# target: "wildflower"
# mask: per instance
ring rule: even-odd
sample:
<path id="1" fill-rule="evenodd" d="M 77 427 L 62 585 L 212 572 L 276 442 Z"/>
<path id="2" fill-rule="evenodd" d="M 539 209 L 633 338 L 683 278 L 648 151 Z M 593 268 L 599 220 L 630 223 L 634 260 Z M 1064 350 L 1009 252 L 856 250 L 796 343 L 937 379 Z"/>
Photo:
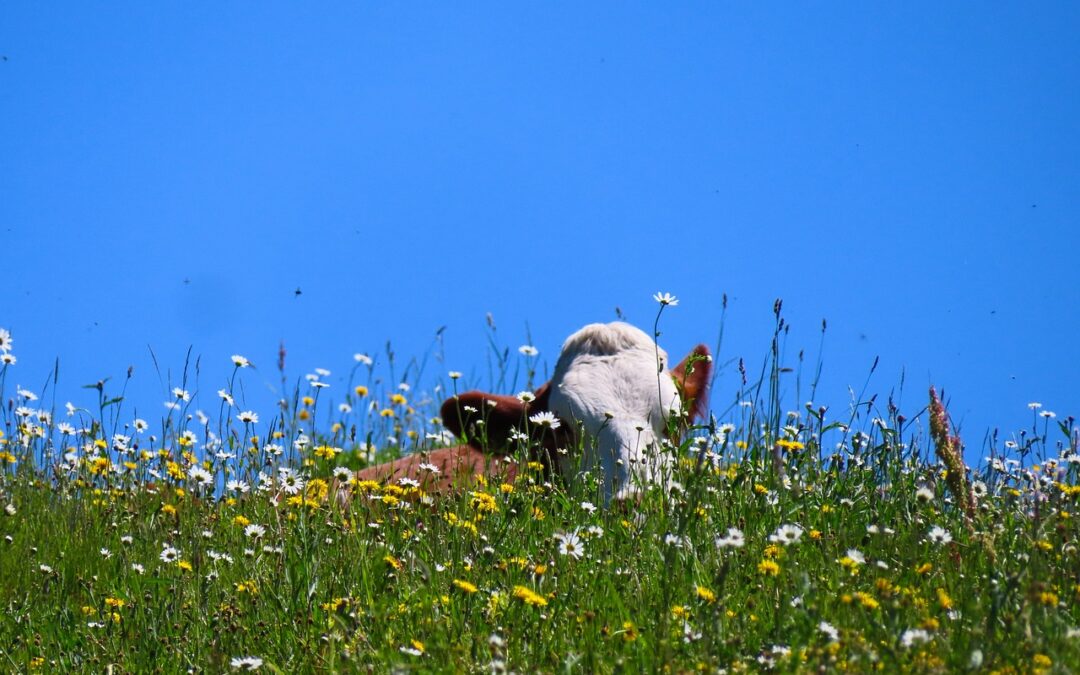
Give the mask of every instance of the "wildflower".
<path id="1" fill-rule="evenodd" d="M 518 585 L 513 588 L 513 596 L 526 604 L 539 607 L 543 607 L 548 604 L 546 599 L 542 596 L 525 586 Z"/>
<path id="2" fill-rule="evenodd" d="M 410 641 L 410 646 L 403 646 L 398 650 L 403 653 L 414 656 L 419 656 L 423 655 L 425 651 L 425 647 L 423 643 L 415 639 Z"/>
<path id="3" fill-rule="evenodd" d="M 107 548 L 101 548 L 100 551 L 100 555 L 107 559 L 111 558 L 112 554 L 110 550 Z"/>
<path id="4" fill-rule="evenodd" d="M 175 387 L 172 391 L 173 395 L 179 400 L 183 400 L 185 402 L 190 402 L 191 396 L 189 392 L 179 387 Z"/>
<path id="5" fill-rule="evenodd" d="M 467 594 L 472 594 L 477 592 L 478 590 L 477 586 L 467 581 L 455 579 L 451 582 L 457 589 Z"/>
<path id="6" fill-rule="evenodd" d="M 558 418 L 551 411 L 544 411 L 531 416 L 530 416 L 529 420 L 533 423 L 543 427 L 547 427 L 554 430 L 559 428 L 561 424 Z"/>
<path id="7" fill-rule="evenodd" d="M 462 373 L 458 371 L 449 371 L 448 375 L 452 380 L 456 380 L 461 378 L 462 377 Z"/>
<path id="8" fill-rule="evenodd" d="M 141 575 L 145 573 L 145 569 L 144 566 L 138 563 L 131 563 L 131 569 L 138 574 Z"/>
<path id="9" fill-rule="evenodd" d="M 257 524 L 250 524 L 245 527 L 244 534 L 248 537 L 258 539 L 265 535 L 265 527 Z"/>
<path id="10" fill-rule="evenodd" d="M 678 299 L 669 293 L 657 292 L 652 298 L 663 306 L 678 306 Z"/>
<path id="11" fill-rule="evenodd" d="M 939 526 L 934 526 L 929 532 L 927 536 L 928 541 L 934 544 L 947 544 L 952 541 L 952 535 L 945 529 Z"/>
<path id="12" fill-rule="evenodd" d="M 5 365 L 13 365 L 18 361 L 14 355 L 7 352 L 2 352 L 0 355 L 0 363 L 3 363 Z"/>
<path id="13" fill-rule="evenodd" d="M 250 361 L 242 355 L 232 355 L 231 359 L 235 366 L 239 368 L 245 368 L 251 365 Z"/>
<path id="14" fill-rule="evenodd" d="M 180 556 L 180 551 L 173 547 L 166 545 L 158 556 L 162 562 L 169 563 L 176 562 Z"/>
<path id="15" fill-rule="evenodd" d="M 532 392 L 528 391 L 521 391 L 515 396 L 519 401 L 526 404 L 533 402 L 535 400 L 535 396 Z"/>
<path id="16" fill-rule="evenodd" d="M 917 644 L 928 642 L 931 640 L 931 636 L 925 629 L 908 629 L 901 635 L 901 645 L 905 648 L 910 648 Z"/>
<path id="17" fill-rule="evenodd" d="M 634 623 L 628 620 L 629 621 L 624 621 L 623 625 L 622 634 L 624 641 L 630 642 L 634 641 L 639 637 L 639 633 Z"/>
<path id="18" fill-rule="evenodd" d="M 715 541 L 715 545 L 720 549 L 728 547 L 737 548 L 741 548 L 745 543 L 745 537 L 742 531 L 736 528 L 732 527 L 727 530 L 726 536 L 718 537 Z"/>
<path id="19" fill-rule="evenodd" d="M 258 423 L 259 419 L 258 415 L 253 411 L 243 411 L 237 415 L 237 419 L 241 422 L 247 424 L 253 424 Z"/>
<path id="20" fill-rule="evenodd" d="M 199 486 L 204 487 L 211 485 L 214 481 L 213 474 L 202 467 L 198 465 L 194 465 L 189 468 L 188 474 L 191 479 L 196 482 Z"/>
<path id="21" fill-rule="evenodd" d="M 229 406 L 233 406 L 235 404 L 232 395 L 224 389 L 220 389 L 217 393 L 219 397 L 223 399 Z"/>
<path id="22" fill-rule="evenodd" d="M 231 659 L 230 666 L 235 669 L 251 671 L 257 670 L 259 668 L 263 665 L 263 661 L 261 658 L 252 656 L 248 656 L 244 657 L 235 657 Z"/>
<path id="23" fill-rule="evenodd" d="M 53 570 L 50 566 L 44 564 L 40 564 L 39 567 L 39 571 L 45 574 L 50 574 L 54 571 Z"/>
<path id="24" fill-rule="evenodd" d="M 528 357 L 532 357 L 536 356 L 540 353 L 537 348 L 531 345 L 523 345 L 518 348 L 519 353 L 523 355 Z"/>
<path id="25" fill-rule="evenodd" d="M 588 513 L 591 514 L 596 512 L 597 508 L 595 505 L 588 501 L 583 501 L 580 505 L 581 508 Z"/>
<path id="26" fill-rule="evenodd" d="M 9 516 L 14 516 L 17 512 L 15 505 L 9 502 L 4 508 L 5 513 Z"/>
<path id="27" fill-rule="evenodd" d="M 555 538 L 559 540 L 559 553 L 564 556 L 567 555 L 576 559 L 580 559 L 583 554 L 583 549 L 580 538 L 576 531 L 569 533 L 556 533 Z"/>
<path id="28" fill-rule="evenodd" d="M 772 560 L 764 559 L 758 564 L 757 568 L 760 573 L 765 576 L 778 576 L 780 569 L 779 564 Z"/>
<path id="29" fill-rule="evenodd" d="M 706 587 L 700 585 L 696 587 L 696 594 L 698 598 L 710 604 L 716 602 L 716 596 L 713 591 Z"/>
<path id="30" fill-rule="evenodd" d="M 769 542 L 780 543 L 786 546 L 798 542 L 803 533 L 803 529 L 799 526 L 794 524 L 784 524 L 778 528 L 776 532 L 769 536 Z"/>
<path id="31" fill-rule="evenodd" d="M 283 490 L 288 494 L 294 495 L 300 492 L 304 485 L 304 479 L 293 469 L 286 467 L 279 468 L 279 475 Z"/>
<path id="32" fill-rule="evenodd" d="M 13 341 L 11 334 L 7 329 L 0 328 L 0 352 L 8 353 L 12 349 Z"/>
<path id="33" fill-rule="evenodd" d="M 839 639 L 839 631 L 832 625 L 825 621 L 821 621 L 818 626 L 819 631 L 825 634 L 829 638 L 830 642 L 837 642 Z"/>

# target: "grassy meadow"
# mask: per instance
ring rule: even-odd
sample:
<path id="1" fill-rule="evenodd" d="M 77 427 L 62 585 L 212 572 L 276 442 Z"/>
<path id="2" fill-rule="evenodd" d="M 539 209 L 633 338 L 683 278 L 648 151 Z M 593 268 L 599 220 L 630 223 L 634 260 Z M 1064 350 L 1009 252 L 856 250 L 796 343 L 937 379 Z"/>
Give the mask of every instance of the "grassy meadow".
<path id="1" fill-rule="evenodd" d="M 777 332 L 759 373 L 739 366 L 741 386 L 713 391 L 714 415 L 662 450 L 678 456 L 678 488 L 647 490 L 634 505 L 606 509 L 595 479 L 567 484 L 528 464 L 523 446 L 510 451 L 525 466 L 512 483 L 493 478 L 451 497 L 431 498 L 420 484 L 382 485 L 351 480 L 351 472 L 380 459 L 452 444 L 436 416 L 442 398 L 467 387 L 458 372 L 403 386 L 392 367 L 358 354 L 345 386 L 324 372 L 282 381 L 293 394 L 270 410 L 247 411 L 241 395 L 247 360 L 236 355 L 230 380 L 196 388 L 192 379 L 171 383 L 160 415 L 136 420 L 117 380 L 90 386 L 97 403 L 87 409 L 63 404 L 73 392 L 17 389 L 17 342 L 0 330 L 0 422 L 0 670 L 7 672 L 224 672 L 256 668 L 269 672 L 832 672 L 1071 672 L 1080 662 L 1079 458 L 1074 423 L 1032 404 L 1032 426 L 1005 439 L 987 438 L 977 466 L 968 467 L 939 407 L 903 411 L 873 396 L 829 408 L 806 400 L 782 364 L 783 321 L 777 305 Z M 525 348 L 493 351 L 492 364 L 503 394 L 535 383 L 536 355 Z M 335 478 L 353 493 L 346 507 L 330 496 Z"/>

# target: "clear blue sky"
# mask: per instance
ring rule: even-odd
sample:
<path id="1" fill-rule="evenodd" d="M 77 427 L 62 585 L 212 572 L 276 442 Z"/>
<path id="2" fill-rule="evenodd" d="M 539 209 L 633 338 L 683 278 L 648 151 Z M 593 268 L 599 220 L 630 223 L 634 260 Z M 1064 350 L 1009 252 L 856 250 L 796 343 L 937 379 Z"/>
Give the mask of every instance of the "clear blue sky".
<path id="1" fill-rule="evenodd" d="M 358 3 L 313 7 L 289 3 L 20 3 L 0 6 L 0 237 L 4 267 L 0 325 L 13 332 L 18 361 L 8 381 L 39 389 L 60 357 L 60 400 L 90 400 L 80 385 L 136 367 L 130 398 L 148 415 L 163 413 L 164 390 L 152 368 L 147 345 L 176 373 L 190 344 L 201 356 L 204 395 L 223 385 L 233 352 L 250 357 L 270 384 L 279 341 L 285 340 L 293 377 L 321 366 L 344 375 L 355 351 L 378 351 L 391 339 L 400 358 L 422 355 L 443 325 L 446 360 L 429 368 L 486 374 L 485 313 L 493 313 L 503 345 L 523 344 L 526 329 L 551 365 L 563 338 L 584 323 L 614 319 L 617 305 L 639 326 L 652 323 L 655 291 L 674 292 L 681 304 L 665 315 L 661 343 L 674 353 L 717 338 L 722 293 L 730 297 L 722 362 L 742 355 L 755 371 L 768 351 L 773 298 L 784 298 L 790 366 L 799 347 L 815 362 L 822 318 L 828 319 L 820 400 L 840 410 L 880 356 L 870 389 L 886 396 L 907 373 L 902 408 L 916 413 L 929 383 L 944 386 L 972 447 L 988 428 L 1031 425 L 1030 400 L 1060 415 L 1080 414 L 1080 282 L 1076 268 L 1080 188 L 1080 3 L 745 4 L 513 3 L 390 6 Z M 729 365 L 716 383 L 718 403 L 734 396 L 737 374 Z M 249 398 L 271 393 L 249 385 Z"/>

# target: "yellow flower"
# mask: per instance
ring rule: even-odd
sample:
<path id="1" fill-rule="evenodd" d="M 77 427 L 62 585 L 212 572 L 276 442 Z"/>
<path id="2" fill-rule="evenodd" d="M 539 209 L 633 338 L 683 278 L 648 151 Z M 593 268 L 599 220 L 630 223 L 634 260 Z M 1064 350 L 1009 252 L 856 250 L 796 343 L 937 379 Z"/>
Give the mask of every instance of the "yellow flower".
<path id="1" fill-rule="evenodd" d="M 800 442 L 792 440 L 784 439 L 780 439 L 775 443 L 779 446 L 784 449 L 789 451 L 798 450 L 804 449 L 804 444 Z"/>
<path id="2" fill-rule="evenodd" d="M 237 594 L 242 594 L 257 595 L 258 591 L 255 582 L 251 579 L 246 581 L 242 581 L 234 584 L 235 589 Z"/>
<path id="3" fill-rule="evenodd" d="M 175 516 L 177 513 L 176 507 L 171 504 L 166 503 L 162 507 L 162 512 L 163 514 Z"/>
<path id="4" fill-rule="evenodd" d="M 1056 606 L 1059 601 L 1059 596 L 1055 593 L 1049 591 L 1045 591 L 1040 593 L 1040 602 L 1045 605 L 1052 606 Z"/>
<path id="5" fill-rule="evenodd" d="M 1038 652 L 1033 658 L 1033 664 L 1038 668 L 1048 668 L 1053 665 L 1053 661 L 1047 656 Z"/>
<path id="6" fill-rule="evenodd" d="M 234 517 L 233 522 L 236 526 L 245 527 L 251 523 L 249 519 L 242 515 L 238 515 Z"/>
<path id="7" fill-rule="evenodd" d="M 872 595 L 861 591 L 854 594 L 864 608 L 871 609 L 876 609 L 879 607 L 879 603 Z"/>
<path id="8" fill-rule="evenodd" d="M 822 536 L 822 531 L 815 529 L 811 529 L 809 533 L 809 537 L 814 540 L 820 540 Z"/>
<path id="9" fill-rule="evenodd" d="M 916 568 L 916 573 L 920 575 L 925 575 L 932 571 L 933 567 L 929 562 L 923 564 Z"/>
<path id="10" fill-rule="evenodd" d="M 696 587 L 696 593 L 697 597 L 708 603 L 714 603 L 716 600 L 716 596 L 714 592 L 706 587 L 700 585 Z"/>
<path id="11" fill-rule="evenodd" d="M 525 586 L 518 585 L 513 588 L 513 596 L 526 604 L 539 607 L 543 607 L 548 604 L 545 598 Z"/>
<path id="12" fill-rule="evenodd" d="M 395 416 L 395 412 L 389 408 L 385 408 L 380 411 L 380 416 L 387 418 L 392 418 Z"/>
<path id="13" fill-rule="evenodd" d="M 625 641 L 629 642 L 638 639 L 639 633 L 634 624 L 630 621 L 625 621 L 623 624 L 623 629 L 622 636 Z"/>
<path id="14" fill-rule="evenodd" d="M 779 564 L 772 560 L 764 559 L 758 564 L 757 568 L 760 573 L 766 576 L 778 576 L 780 569 Z"/>
<path id="15" fill-rule="evenodd" d="M 401 570 L 403 566 L 402 562 L 398 559 L 388 554 L 389 555 L 384 556 L 384 561 L 391 567 L 396 570 Z"/>
<path id="16" fill-rule="evenodd" d="M 479 512 L 484 513 L 492 513 L 498 511 L 498 506 L 494 496 L 484 492 L 471 491 L 470 506 Z"/>
<path id="17" fill-rule="evenodd" d="M 190 562 L 184 560 L 180 560 L 177 564 L 180 569 L 186 572 L 190 572 L 194 569 Z"/>
<path id="18" fill-rule="evenodd" d="M 121 609 L 126 605 L 126 601 L 119 598 L 115 598 L 107 597 L 105 600 L 105 606 L 110 607 Z"/>
<path id="19" fill-rule="evenodd" d="M 310 396 L 305 396 L 302 398 L 302 402 L 304 406 L 310 406 L 314 404 L 314 400 L 315 399 Z"/>
<path id="20" fill-rule="evenodd" d="M 452 582 L 455 587 L 466 594 L 472 594 L 477 592 L 478 590 L 477 586 L 467 581 L 455 579 Z"/>
<path id="21" fill-rule="evenodd" d="M 361 385 L 357 385 L 354 389 L 355 394 L 359 397 L 365 397 L 368 393 L 368 387 Z"/>
<path id="22" fill-rule="evenodd" d="M 680 605 L 673 606 L 671 611 L 674 618 L 688 618 L 689 614 L 689 610 L 686 606 Z"/>
<path id="23" fill-rule="evenodd" d="M 944 588 L 937 588 L 936 592 L 939 604 L 943 609 L 948 610 L 953 607 L 953 601 Z"/>
<path id="24" fill-rule="evenodd" d="M 394 393 L 390 398 L 391 403 L 395 405 L 406 405 L 407 401 L 406 397 L 399 393 Z"/>

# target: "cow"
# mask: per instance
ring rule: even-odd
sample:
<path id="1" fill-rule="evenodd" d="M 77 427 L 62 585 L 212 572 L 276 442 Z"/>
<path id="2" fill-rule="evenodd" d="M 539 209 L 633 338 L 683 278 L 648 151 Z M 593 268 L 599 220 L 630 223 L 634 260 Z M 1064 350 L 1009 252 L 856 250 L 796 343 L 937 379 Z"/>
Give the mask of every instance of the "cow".
<path id="1" fill-rule="evenodd" d="M 565 340 L 552 379 L 527 396 L 518 397 L 471 391 L 447 399 L 440 408 L 443 423 L 463 444 L 415 454 L 357 471 L 353 481 L 399 482 L 403 479 L 416 480 L 428 493 L 443 493 L 471 488 L 480 479 L 497 479 L 512 482 L 521 466 L 508 456 L 514 447 L 513 438 L 530 438 L 528 461 L 539 463 L 547 475 L 557 474 L 571 483 L 584 471 L 598 472 L 603 480 L 605 501 L 627 499 L 643 486 L 666 483 L 670 470 L 670 457 L 659 450 L 669 431 L 705 414 L 712 363 L 708 348 L 701 343 L 670 371 L 667 354 L 644 331 L 624 322 L 588 324 Z"/>

